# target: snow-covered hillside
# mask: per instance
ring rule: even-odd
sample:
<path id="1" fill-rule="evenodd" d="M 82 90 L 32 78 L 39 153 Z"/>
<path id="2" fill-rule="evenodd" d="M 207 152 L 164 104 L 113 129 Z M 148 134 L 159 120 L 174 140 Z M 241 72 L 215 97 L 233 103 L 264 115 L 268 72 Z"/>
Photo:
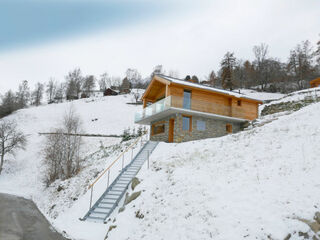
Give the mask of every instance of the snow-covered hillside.
<path id="1" fill-rule="evenodd" d="M 233 91 L 240 91 L 240 93 L 244 94 L 252 98 L 256 98 L 265 101 L 275 100 L 285 97 L 283 96 L 287 96 L 285 94 L 277 93 L 259 92 L 254 90 L 248 89 L 238 89 Z"/>
<path id="2" fill-rule="evenodd" d="M 290 240 L 299 238 L 299 231 L 313 235 L 308 226 L 296 218 L 311 220 L 316 211 L 320 209 L 320 186 L 317 182 L 320 170 L 319 156 L 320 130 L 320 103 L 314 103 L 294 113 L 268 115 L 256 122 L 264 124 L 258 124 L 245 131 L 223 137 L 178 144 L 160 143 L 151 157 L 152 166 L 149 170 L 144 166 L 138 176 L 141 182 L 134 191 L 142 191 L 141 195 L 127 206 L 123 212 L 114 211 L 110 221 L 107 225 L 80 221 L 89 207 L 90 192 L 87 187 L 97 175 L 111 163 L 130 142 L 120 144 L 120 138 L 85 138 L 83 153 L 85 160 L 83 167 L 78 176 L 65 181 L 57 181 L 48 188 L 44 186 L 41 150 L 45 138 L 37 132 L 47 132 L 58 125 L 63 115 L 71 105 L 82 118 L 85 132 L 95 134 L 121 134 L 126 127 L 134 127 L 134 113 L 142 107 L 125 104 L 132 101 L 132 95 L 123 95 L 98 98 L 77 100 L 69 103 L 47 105 L 20 110 L 7 118 L 18 120 L 18 127 L 28 135 L 28 143 L 26 151 L 19 151 L 15 157 L 11 157 L 5 163 L 3 172 L 0 176 L 0 192 L 11 193 L 33 199 L 40 209 L 59 232 L 64 232 L 70 238 L 80 240 L 103 240 L 110 226 L 117 226 L 108 233 L 108 239 L 114 240 L 131 239 L 282 239 L 291 234 Z M 106 188 L 106 179 L 102 178 L 95 188 L 93 198 L 94 202 Z M 304 97 L 311 93 L 297 92 L 273 102 L 287 101 L 292 98 Z M 261 100 L 279 99 L 279 94 L 260 95 Z M 111 180 L 115 178 L 120 167 L 115 165 L 116 170 L 111 172 Z M 247 91 L 247 95 L 259 98 L 259 93 Z M 125 157 L 127 162 L 130 158 L 130 154 Z"/>
<path id="3" fill-rule="evenodd" d="M 317 88 L 311 88 L 298 91 L 285 95 L 281 98 L 276 101 L 272 101 L 271 103 L 268 103 L 268 105 L 272 104 L 283 103 L 281 102 L 298 101 L 303 100 L 307 97 L 320 97 L 320 87 L 315 87 Z"/>
<path id="4" fill-rule="evenodd" d="M 152 155 L 152 169 L 140 172 L 139 177 L 143 182 L 137 186 L 136 191 L 142 191 L 141 196 L 127 207 L 125 211 L 116 216 L 116 221 L 108 224 L 118 226 L 110 232 L 108 239 L 116 240 L 127 239 L 234 239 L 283 239 L 291 233 L 291 239 L 304 239 L 299 236 L 299 230 L 303 233 L 307 232 L 311 238 L 313 233 L 307 225 L 296 218 L 302 218 L 312 221 L 314 215 L 320 208 L 320 186 L 319 181 L 320 163 L 319 159 L 320 153 L 320 103 L 315 103 L 300 110 L 290 115 L 284 116 L 273 122 L 258 128 L 223 137 L 179 144 L 171 144 L 161 143 Z"/>
<path id="5" fill-rule="evenodd" d="M 142 105 L 135 105 L 125 104 L 132 102 L 132 97 L 129 93 L 128 95 L 110 96 L 98 98 L 83 99 L 69 102 L 32 107 L 20 110 L 6 118 L 16 120 L 18 124 L 18 128 L 26 134 L 28 142 L 26 147 L 26 151 L 20 150 L 15 157 L 9 155 L 4 164 L 4 169 L 0 177 L 0 192 L 14 194 L 28 198 L 33 199 L 43 213 L 48 217 L 51 222 L 74 204 L 79 202 L 78 198 L 82 196 L 87 190 L 88 185 L 97 174 L 103 170 L 125 146 L 125 144 L 119 144 L 122 138 L 94 138 L 90 137 L 84 138 L 84 142 L 83 155 L 86 159 L 83 165 L 83 168 L 78 177 L 63 182 L 57 181 L 48 188 L 45 187 L 44 180 L 44 167 L 42 161 L 42 157 L 41 150 L 43 146 L 44 136 L 39 136 L 38 132 L 50 132 L 51 129 L 58 126 L 67 110 L 72 106 L 76 113 L 80 115 L 85 133 L 94 134 L 114 134 L 118 135 L 122 134 L 124 129 L 128 128 L 139 127 L 134 125 L 134 114 Z M 78 218 L 84 216 L 89 201 L 83 200 L 85 205 L 78 214 L 74 217 L 76 222 L 79 222 Z M 58 187 L 63 190 L 57 191 Z M 101 150 L 102 145 L 105 149 Z M 112 173 L 116 175 L 116 171 Z M 106 186 L 102 186 L 103 190 Z"/>

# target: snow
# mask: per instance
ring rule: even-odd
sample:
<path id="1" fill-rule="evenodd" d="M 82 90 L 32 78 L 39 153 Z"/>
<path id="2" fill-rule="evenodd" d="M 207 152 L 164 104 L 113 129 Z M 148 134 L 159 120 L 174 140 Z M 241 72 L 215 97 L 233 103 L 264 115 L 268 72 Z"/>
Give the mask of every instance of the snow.
<path id="1" fill-rule="evenodd" d="M 278 103 L 293 101 L 297 101 L 304 100 L 306 96 L 307 97 L 320 97 L 320 87 L 316 87 L 318 88 L 311 88 L 298 91 L 290 93 L 275 101 L 273 101 L 265 105 L 277 104 Z"/>
<path id="2" fill-rule="evenodd" d="M 0 192 L 13 194 L 34 200 L 38 207 L 53 225 L 61 232 L 65 231 L 69 237 L 80 239 L 93 239 L 92 231 L 96 234 L 94 239 L 102 239 L 106 231 L 103 225 L 82 222 L 78 219 L 83 217 L 88 209 L 89 203 L 89 195 L 88 186 L 100 172 L 108 166 L 131 142 L 120 144 L 121 138 L 102 138 L 90 137 L 84 138 L 84 147 L 82 152 L 85 159 L 83 167 L 78 176 L 65 181 L 57 181 L 46 189 L 44 182 L 44 170 L 41 151 L 45 137 L 37 134 L 41 132 L 49 132 L 53 128 L 58 126 L 65 112 L 72 106 L 81 117 L 85 133 L 94 134 L 122 134 L 124 129 L 138 127 L 134 122 L 134 114 L 142 105 L 125 104 L 133 101 L 132 94 L 84 99 L 56 104 L 51 104 L 19 110 L 6 118 L 17 120 L 18 128 L 26 134 L 28 142 L 25 151 L 18 151 L 15 157 L 9 155 L 4 164 L 4 169 L 0 177 Z M 93 201 L 106 189 L 106 181 L 105 176 L 95 187 Z M 110 183 L 117 175 L 122 164 L 117 163 L 111 172 L 110 177 Z M 125 156 L 125 163 L 129 163 L 130 155 L 128 152 Z M 62 191 L 57 191 L 59 186 L 63 187 Z M 138 151 L 136 147 L 134 153 Z"/>
<path id="3" fill-rule="evenodd" d="M 254 90 L 248 89 L 239 89 L 237 90 L 234 91 L 238 91 L 240 90 L 241 93 L 250 97 L 263 100 L 264 101 L 276 100 L 281 98 L 287 95 L 280 93 L 279 93 L 259 92 Z"/>
<path id="4" fill-rule="evenodd" d="M 320 185 L 318 181 L 320 169 L 320 164 L 319 160 L 320 152 L 319 144 L 320 140 L 320 102 L 308 106 L 290 115 L 280 116 L 278 120 L 258 128 L 219 138 L 176 144 L 161 143 L 151 156 L 152 169 L 140 172 L 138 176 L 142 181 L 135 191 L 142 191 L 141 196 L 136 200 L 126 207 L 125 211 L 116 216 L 116 221 L 109 224 L 118 226 L 110 232 L 108 239 L 155 239 L 271 239 L 284 239 L 289 233 L 293 234 L 290 239 L 302 239 L 296 235 L 298 231 L 308 232 L 307 225 L 297 220 L 297 217 L 312 220 L 314 213 L 320 209 Z M 144 218 L 140 219 L 135 217 L 137 210 L 144 214 Z"/>
<path id="5" fill-rule="evenodd" d="M 211 87 L 203 85 L 197 83 L 189 82 L 184 80 L 171 77 L 162 75 L 159 75 L 159 77 L 163 78 L 170 81 L 174 83 L 197 88 L 204 89 L 211 91 L 225 94 L 239 98 L 244 98 L 258 101 L 262 101 L 261 100 L 260 98 L 254 98 L 240 93 L 240 94 L 234 91 L 229 91 Z"/>
<path id="6" fill-rule="evenodd" d="M 88 186 L 102 170 L 106 168 L 132 141 L 120 144 L 120 138 L 85 138 L 83 154 L 86 158 L 84 165 L 78 176 L 65 181 L 57 181 L 47 188 L 43 184 L 43 167 L 41 161 L 41 149 L 44 139 L 38 132 L 46 132 L 57 125 L 65 112 L 72 105 L 81 116 L 86 133 L 105 134 L 121 134 L 124 128 L 134 127 L 134 113 L 142 108 L 139 106 L 125 104 L 132 101 L 132 95 L 121 95 L 98 98 L 83 99 L 71 102 L 34 107 L 18 111 L 7 118 L 18 120 L 20 129 L 28 135 L 27 151 L 20 151 L 5 162 L 3 172 L 0 176 L 0 192 L 10 193 L 33 199 L 39 208 L 58 231 L 73 239 L 81 240 L 104 239 L 110 225 L 118 226 L 108 233 L 108 239 L 114 240 L 147 239 L 249 239 L 284 239 L 289 232 L 293 235 L 290 240 L 300 239 L 293 231 L 310 231 L 307 225 L 297 220 L 297 217 L 312 220 L 314 213 L 320 209 L 320 185 L 318 181 L 320 169 L 319 157 L 320 153 L 320 103 L 314 103 L 294 113 L 280 113 L 264 118 L 264 125 L 223 137 L 177 144 L 160 143 L 151 156 L 151 166 L 149 170 L 145 165 L 138 175 L 141 182 L 134 191 L 142 191 L 141 195 L 127 206 L 123 212 L 115 211 L 108 225 L 79 220 L 88 211 L 90 195 Z M 320 88 L 297 92 L 286 97 L 275 94 L 261 94 L 260 98 L 266 100 L 282 98 L 273 102 L 295 99 L 309 95 Z M 105 189 L 107 180 L 105 175 L 94 188 L 93 203 Z M 121 162 L 117 162 L 111 173 L 110 183 L 121 168 Z M 130 161 L 132 153 L 128 152 L 125 156 L 125 164 Z M 247 90 L 246 94 L 260 96 L 257 92 Z M 136 218 L 137 211 L 143 214 L 143 218 Z M 133 155 L 139 150 L 140 145 L 134 149 Z"/>

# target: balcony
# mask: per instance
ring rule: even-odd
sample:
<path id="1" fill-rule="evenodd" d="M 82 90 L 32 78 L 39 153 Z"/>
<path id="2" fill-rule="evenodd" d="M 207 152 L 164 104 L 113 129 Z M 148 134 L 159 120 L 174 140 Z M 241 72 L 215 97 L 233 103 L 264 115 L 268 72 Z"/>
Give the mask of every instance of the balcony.
<path id="1" fill-rule="evenodd" d="M 230 121 L 243 122 L 247 120 L 244 117 L 244 112 L 238 109 L 233 114 L 232 107 L 221 104 L 214 103 L 200 100 L 194 100 L 184 101 L 183 97 L 173 96 L 169 96 L 148 106 L 135 114 L 135 123 L 144 124 L 150 124 L 150 122 L 157 120 L 176 113 L 180 113 L 196 115 L 219 119 L 226 119 Z"/>

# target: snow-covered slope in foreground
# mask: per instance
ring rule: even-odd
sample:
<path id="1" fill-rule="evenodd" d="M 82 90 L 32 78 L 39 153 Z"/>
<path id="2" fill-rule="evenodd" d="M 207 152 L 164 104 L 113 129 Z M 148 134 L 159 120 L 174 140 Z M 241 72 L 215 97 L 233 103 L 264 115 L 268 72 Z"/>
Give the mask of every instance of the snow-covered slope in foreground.
<path id="1" fill-rule="evenodd" d="M 298 236 L 298 231 L 307 232 L 312 236 L 308 226 L 296 218 L 302 218 L 312 220 L 314 213 L 320 209 L 320 184 L 319 180 L 320 166 L 320 104 L 316 103 L 304 108 L 290 115 L 283 116 L 273 122 L 258 128 L 223 137 L 179 144 L 169 144 L 161 143 L 152 155 L 152 169 L 140 172 L 139 177 L 143 182 L 138 185 L 135 191 L 142 191 L 141 196 L 126 207 L 125 211 L 116 216 L 116 221 L 108 224 L 118 226 L 109 232 L 108 239 L 114 240 L 129 239 L 167 239 L 214 239 L 218 240 L 241 239 L 284 239 L 289 233 L 293 234 L 290 239 L 303 239 Z"/>
<path id="2" fill-rule="evenodd" d="M 88 185 L 92 182 L 94 178 L 114 160 L 127 143 L 120 144 L 121 138 L 96 138 L 88 137 L 83 139 L 84 143 L 81 156 L 85 159 L 81 171 L 76 177 L 63 181 L 56 181 L 47 189 L 44 182 L 45 176 L 45 168 L 43 164 L 43 155 L 41 151 L 46 137 L 37 135 L 40 132 L 50 132 L 51 128 L 58 127 L 64 115 L 72 106 L 76 112 L 80 115 L 85 133 L 98 134 L 122 134 L 124 129 L 128 127 L 134 128 L 134 114 L 141 106 L 129 105 L 125 103 L 132 102 L 131 95 L 120 95 L 91 99 L 83 99 L 65 103 L 53 104 L 20 110 L 5 118 L 17 120 L 18 128 L 26 134 L 28 142 L 25 150 L 18 151 L 15 157 L 7 155 L 4 165 L 4 169 L 0 176 L 0 192 L 13 194 L 32 199 L 48 219 L 56 227 L 56 218 L 60 216 L 61 221 L 65 223 L 61 228 L 56 229 L 61 232 L 68 229 L 67 234 L 73 237 L 77 233 L 81 236 L 78 230 L 87 232 L 90 237 L 76 238 L 91 240 L 94 233 L 101 229 L 101 236 L 104 236 L 106 231 L 103 225 L 93 225 L 94 229 L 90 228 L 91 224 L 87 224 L 78 220 L 79 217 L 83 217 L 88 209 L 89 199 Z M 74 211 L 73 215 L 69 215 L 73 222 L 68 225 L 72 225 L 70 230 L 65 227 L 67 221 L 64 212 L 70 209 L 72 206 L 79 211 Z M 102 186 L 96 187 L 93 201 L 98 197 L 98 192 L 104 191 L 106 187 L 106 180 Z M 103 150 L 101 154 L 95 154 L 92 158 L 91 154 L 101 150 L 101 145 L 110 147 L 110 149 Z M 110 180 L 114 178 L 118 169 L 111 172 Z M 116 150 L 111 147 L 119 144 Z"/>

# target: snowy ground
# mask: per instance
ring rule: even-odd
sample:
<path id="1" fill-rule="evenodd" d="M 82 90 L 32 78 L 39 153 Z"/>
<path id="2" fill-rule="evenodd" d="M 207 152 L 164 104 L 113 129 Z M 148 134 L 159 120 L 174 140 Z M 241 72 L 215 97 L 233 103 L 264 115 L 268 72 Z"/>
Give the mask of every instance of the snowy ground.
<path id="1" fill-rule="evenodd" d="M 314 213 L 320 209 L 320 186 L 318 182 L 320 167 L 319 157 L 320 153 L 320 104 L 313 104 L 292 114 L 282 113 L 264 119 L 265 125 L 232 135 L 223 137 L 179 144 L 160 144 L 151 157 L 153 167 L 149 171 L 145 167 L 139 172 L 139 177 L 142 181 L 136 191 L 142 190 L 141 196 L 126 207 L 125 211 L 119 214 L 115 211 L 112 218 L 117 220 L 106 225 L 80 221 L 88 209 L 90 196 L 87 190 L 88 185 L 103 169 L 109 165 L 126 146 L 119 143 L 120 138 L 85 138 L 84 154 L 86 161 L 78 177 L 62 182 L 58 181 L 48 188 L 43 185 L 43 168 L 41 164 L 41 148 L 44 138 L 37 132 L 46 132 L 57 125 L 65 111 L 72 105 L 81 116 L 86 133 L 107 134 L 121 134 L 126 127 L 134 127 L 134 114 L 141 106 L 128 105 L 133 96 L 125 95 L 93 99 L 83 99 L 69 103 L 55 104 L 21 110 L 10 116 L 20 122 L 18 127 L 28 135 L 27 151 L 18 152 L 15 159 L 11 157 L 4 165 L 4 171 L 0 178 L 0 192 L 15 194 L 33 199 L 48 219 L 57 229 L 73 239 L 82 240 L 103 239 L 110 225 L 118 226 L 110 232 L 108 239 L 114 240 L 133 239 L 282 239 L 289 233 L 296 231 L 308 231 L 308 226 L 295 219 L 296 216 L 312 220 Z M 102 178 L 95 188 L 93 200 L 96 200 L 106 187 L 106 178 Z M 248 95 L 263 100 L 281 97 L 280 95 L 268 94 L 264 96 Z M 111 175 L 111 180 L 115 178 L 120 168 L 118 163 Z M 131 153 L 127 153 L 125 159 L 127 163 L 130 159 Z M 138 209 L 144 218 L 136 218 Z M 298 98 L 295 94 L 281 99 Z M 302 239 L 294 235 L 291 239 Z M 271 119 L 271 123 L 266 122 Z"/>
<path id="2" fill-rule="evenodd" d="M 270 239 L 284 239 L 289 233 L 293 234 L 290 239 L 304 239 L 298 236 L 298 231 L 307 232 L 312 235 L 307 225 L 297 220 L 297 217 L 311 220 L 320 207 L 320 186 L 319 181 L 320 163 L 319 159 L 320 153 L 320 103 L 316 103 L 290 115 L 282 116 L 277 120 L 262 127 L 219 138 L 178 144 L 171 144 L 161 143 L 152 156 L 153 166 L 152 170 L 140 172 L 139 177 L 142 181 L 136 191 L 143 190 L 141 196 L 127 207 L 125 211 L 116 216 L 116 221 L 109 224 L 118 226 L 109 233 L 110 240 L 133 239 Z M 136 217 L 137 210 L 145 216 L 141 219 Z"/>
<path id="3" fill-rule="evenodd" d="M 54 226 L 56 226 L 60 232 L 66 230 L 68 235 L 79 237 L 78 239 L 91 239 L 90 237 L 84 238 L 80 238 L 77 234 L 77 227 L 73 224 L 80 222 L 81 229 L 88 229 L 82 225 L 78 218 L 83 217 L 88 208 L 89 202 L 89 197 L 87 191 L 89 183 L 91 183 L 98 173 L 105 169 L 129 143 L 123 144 L 119 144 L 122 138 L 95 138 L 89 137 L 83 138 L 84 142 L 83 155 L 86 159 L 83 165 L 83 169 L 77 177 L 63 182 L 57 181 L 48 188 L 45 188 L 44 179 L 44 168 L 41 161 L 42 157 L 41 150 L 45 136 L 38 136 L 38 132 L 50 132 L 51 129 L 58 126 L 65 112 L 72 106 L 82 119 L 84 132 L 91 134 L 114 134 L 118 135 L 122 134 L 124 129 L 128 128 L 139 127 L 134 125 L 134 113 L 140 109 L 142 105 L 130 105 L 125 103 L 132 102 L 132 97 L 129 93 L 128 95 L 112 96 L 98 98 L 84 99 L 64 103 L 47 105 L 20 110 L 7 117 L 9 119 L 14 119 L 18 122 L 18 126 L 27 136 L 28 143 L 26 147 L 26 151 L 18 151 L 15 157 L 10 156 L 4 164 L 4 169 L 0 177 L 0 192 L 13 194 L 25 197 L 34 200 L 36 204 Z M 102 182 L 96 186 L 95 193 L 93 200 L 95 200 L 102 191 L 105 190 L 106 180 L 102 178 Z M 71 225 L 69 232 L 66 222 L 67 216 L 63 212 L 68 211 L 75 205 L 76 206 L 68 217 L 72 218 L 73 221 L 68 221 Z M 110 176 L 110 181 L 116 176 L 120 166 L 116 165 Z M 105 232 L 105 227 L 94 225 L 98 228 L 97 232 L 101 229 L 102 236 Z M 126 163 L 130 160 L 130 154 L 126 154 Z M 61 220 L 63 228 L 60 228 L 59 221 Z M 58 191 L 59 186 L 62 190 Z"/>
<path id="4" fill-rule="evenodd" d="M 241 93 L 253 98 L 255 98 L 264 101 L 272 100 L 276 100 L 281 98 L 287 95 L 279 93 L 277 93 L 259 92 L 254 90 L 246 89 L 240 89 L 240 91 Z M 239 89 L 238 90 L 234 90 L 235 92 L 239 91 Z"/>
<path id="5" fill-rule="evenodd" d="M 267 105 L 280 103 L 282 102 L 297 101 L 305 99 L 307 97 L 320 97 L 320 87 L 316 87 L 318 88 L 312 88 L 306 89 L 299 91 L 294 92 L 287 95 L 285 95 L 281 98 L 275 101 L 273 101 L 265 105 Z"/>

